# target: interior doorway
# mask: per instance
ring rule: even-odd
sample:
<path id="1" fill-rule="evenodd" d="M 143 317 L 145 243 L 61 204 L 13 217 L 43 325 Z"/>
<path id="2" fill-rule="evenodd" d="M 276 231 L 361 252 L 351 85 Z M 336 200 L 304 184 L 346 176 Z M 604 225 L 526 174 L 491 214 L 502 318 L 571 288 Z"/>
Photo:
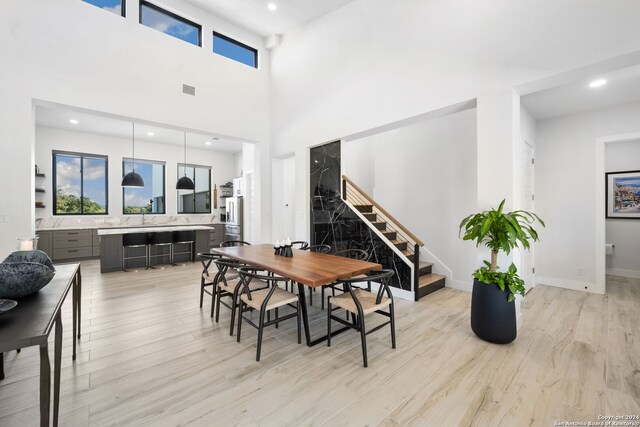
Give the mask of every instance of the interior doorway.
<path id="1" fill-rule="evenodd" d="M 534 177 L 535 159 L 534 147 L 525 141 L 523 141 L 522 154 L 521 159 L 522 165 L 521 196 L 522 198 L 521 203 L 522 209 L 531 212 L 535 212 Z M 532 244 L 529 250 L 523 250 L 521 253 L 521 260 L 520 277 L 524 280 L 525 284 L 526 292 L 532 289 L 535 285 L 535 244 Z"/>

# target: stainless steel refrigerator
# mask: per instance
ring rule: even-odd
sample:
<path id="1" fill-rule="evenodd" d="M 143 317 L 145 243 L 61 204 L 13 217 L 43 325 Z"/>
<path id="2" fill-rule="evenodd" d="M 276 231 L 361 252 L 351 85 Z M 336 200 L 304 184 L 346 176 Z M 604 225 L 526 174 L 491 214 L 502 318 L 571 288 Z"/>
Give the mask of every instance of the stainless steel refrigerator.
<path id="1" fill-rule="evenodd" d="M 225 235 L 225 240 L 243 240 L 243 197 L 230 197 L 226 199 L 226 212 Z"/>

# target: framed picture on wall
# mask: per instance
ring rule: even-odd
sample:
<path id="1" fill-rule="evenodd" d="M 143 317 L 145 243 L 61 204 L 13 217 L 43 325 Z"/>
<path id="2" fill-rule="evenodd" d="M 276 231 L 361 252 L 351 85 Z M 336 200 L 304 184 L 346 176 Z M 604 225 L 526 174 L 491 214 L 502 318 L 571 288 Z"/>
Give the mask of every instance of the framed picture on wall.
<path id="1" fill-rule="evenodd" d="M 640 219 L 640 170 L 632 171 L 614 172 L 606 173 L 606 193 L 607 205 L 606 218 L 636 219 Z"/>

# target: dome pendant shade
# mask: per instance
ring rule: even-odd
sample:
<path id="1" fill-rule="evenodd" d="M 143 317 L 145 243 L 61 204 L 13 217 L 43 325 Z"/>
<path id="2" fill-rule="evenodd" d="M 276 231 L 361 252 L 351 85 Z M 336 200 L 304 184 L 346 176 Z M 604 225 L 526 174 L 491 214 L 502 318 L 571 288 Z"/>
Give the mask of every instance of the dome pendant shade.
<path id="1" fill-rule="evenodd" d="M 144 183 L 143 179 L 140 175 L 135 172 L 135 122 L 132 122 L 132 164 L 133 162 L 132 172 L 127 173 L 123 178 L 121 184 L 122 187 L 137 188 L 144 188 Z"/>
<path id="2" fill-rule="evenodd" d="M 195 190 L 195 186 L 193 181 L 188 177 L 187 176 L 183 176 L 177 181 L 176 188 L 178 190 Z"/>
<path id="3" fill-rule="evenodd" d="M 144 188 L 144 183 L 143 179 L 138 173 L 134 172 L 129 172 L 123 177 L 121 185 L 122 187 L 137 188 Z"/>
<path id="4" fill-rule="evenodd" d="M 184 176 L 178 179 L 176 186 L 176 190 L 195 190 L 195 185 L 193 180 L 186 176 L 186 152 L 187 136 L 185 131 L 184 133 Z"/>

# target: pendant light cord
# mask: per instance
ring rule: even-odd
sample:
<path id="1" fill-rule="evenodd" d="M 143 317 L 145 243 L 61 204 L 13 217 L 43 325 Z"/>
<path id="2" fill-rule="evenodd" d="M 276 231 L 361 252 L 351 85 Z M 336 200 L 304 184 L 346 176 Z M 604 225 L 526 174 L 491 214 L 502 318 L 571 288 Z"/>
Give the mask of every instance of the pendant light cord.
<path id="1" fill-rule="evenodd" d="M 133 147 L 132 152 L 132 170 L 135 174 L 135 122 L 132 122 L 132 143 Z"/>
<path id="2" fill-rule="evenodd" d="M 184 175 L 186 178 L 186 166 L 187 168 L 186 161 L 186 142 L 187 144 L 186 137 L 186 132 L 184 132 L 184 166 L 183 164 L 184 171 Z"/>

